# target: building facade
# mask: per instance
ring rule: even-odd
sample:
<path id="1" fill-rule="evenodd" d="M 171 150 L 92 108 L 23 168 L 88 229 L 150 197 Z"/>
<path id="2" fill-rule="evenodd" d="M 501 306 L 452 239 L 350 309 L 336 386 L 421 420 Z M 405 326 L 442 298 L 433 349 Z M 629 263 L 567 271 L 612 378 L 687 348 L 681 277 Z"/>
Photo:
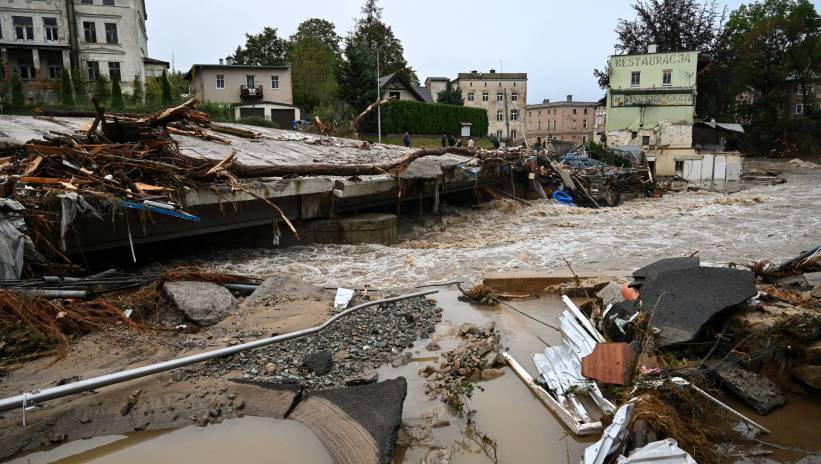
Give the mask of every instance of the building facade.
<path id="1" fill-rule="evenodd" d="M 806 89 L 799 85 L 796 85 L 791 93 L 787 109 L 787 113 L 792 118 L 801 118 L 813 111 L 817 111 L 821 109 L 821 85 L 821 81 L 817 81 L 812 84 L 807 85 Z"/>
<path id="2" fill-rule="evenodd" d="M 124 89 L 129 89 L 136 75 L 143 83 L 145 77 L 144 60 L 147 56 L 146 10 L 144 0 L 4 0 L 0 6 L 0 60 L 2 64 L 1 79 L 8 79 L 12 72 L 17 73 L 23 82 L 24 90 L 31 101 L 48 101 L 56 99 L 63 69 L 77 69 L 91 88 L 100 76 L 122 80 Z"/>
<path id="3" fill-rule="evenodd" d="M 513 144 L 523 140 L 526 135 L 526 123 L 525 116 L 527 97 L 527 73 L 497 73 L 494 69 L 487 73 L 480 73 L 476 71 L 468 73 L 460 73 L 455 84 L 461 89 L 465 106 L 487 110 L 489 125 L 489 134 Z"/>
<path id="4" fill-rule="evenodd" d="M 237 119 L 253 117 L 262 118 L 273 121 L 281 128 L 290 128 L 292 122 L 300 119 L 300 110 L 293 105 L 293 92 L 290 66 L 249 66 L 222 63 L 223 64 L 195 64 L 186 75 L 186 79 L 189 83 L 190 92 L 202 100 L 232 105 Z"/>
<path id="5" fill-rule="evenodd" d="M 451 83 L 449 78 L 443 77 L 428 77 L 425 81 L 425 87 L 428 91 L 431 96 L 434 103 L 438 103 L 438 94 L 443 91 L 448 89 L 448 84 Z"/>
<path id="6" fill-rule="evenodd" d="M 425 103 L 433 103 L 433 99 L 425 87 L 413 87 L 401 76 L 397 72 L 389 75 L 379 78 L 379 84 L 382 91 L 382 99 L 409 101 L 415 101 Z"/>
<path id="7" fill-rule="evenodd" d="M 590 102 L 574 101 L 572 95 L 568 95 L 565 101 L 559 102 L 552 102 L 545 100 L 543 104 L 527 105 L 527 134 L 532 140 L 540 136 L 543 140 L 552 139 L 569 142 L 579 145 L 595 140 L 596 114 L 597 102 Z"/>

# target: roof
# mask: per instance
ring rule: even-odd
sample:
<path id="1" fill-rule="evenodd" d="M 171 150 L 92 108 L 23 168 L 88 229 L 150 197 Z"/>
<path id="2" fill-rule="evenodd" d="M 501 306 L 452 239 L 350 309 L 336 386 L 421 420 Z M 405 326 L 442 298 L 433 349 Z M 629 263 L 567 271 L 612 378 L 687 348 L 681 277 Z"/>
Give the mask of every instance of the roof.
<path id="1" fill-rule="evenodd" d="M 231 65 L 209 64 L 194 64 L 186 74 L 185 79 L 188 80 L 191 78 L 192 72 L 198 69 L 212 69 L 235 70 L 239 69 L 264 71 L 269 70 L 289 70 L 291 65 L 275 66 L 263 66 L 243 65 L 235 64 Z"/>
<path id="2" fill-rule="evenodd" d="M 428 77 L 425 82 L 432 81 L 450 81 L 450 79 L 446 77 Z"/>
<path id="3" fill-rule="evenodd" d="M 618 57 L 643 56 L 646 55 L 661 55 L 668 54 L 685 53 L 689 53 L 693 52 L 698 53 L 698 50 L 677 50 L 675 51 L 658 51 L 654 53 L 639 53 L 629 54 L 631 53 L 623 54 L 611 55 L 611 58 Z"/>
<path id="4" fill-rule="evenodd" d="M 527 80 L 527 73 L 459 73 L 458 78 L 460 80 Z"/>
<path id="5" fill-rule="evenodd" d="M 555 108 L 553 107 L 581 107 L 585 106 L 592 107 L 600 106 L 600 102 L 569 101 L 556 101 L 558 102 L 543 103 L 539 104 L 527 105 L 525 109 Z"/>
<path id="6" fill-rule="evenodd" d="M 165 66 L 166 68 L 170 68 L 170 63 L 166 61 L 156 59 L 147 57 L 146 56 L 143 60 L 144 64 L 152 64 Z"/>
<path id="7" fill-rule="evenodd" d="M 432 95 L 430 91 L 425 87 L 416 87 L 415 89 L 418 94 L 423 98 L 426 103 L 434 103 L 434 100 Z"/>
<path id="8" fill-rule="evenodd" d="M 411 86 L 405 79 L 404 77 L 397 73 L 393 73 L 388 75 L 380 77 L 378 82 L 380 89 L 384 89 L 387 85 L 394 81 L 398 81 L 421 102 L 429 102 L 424 96 L 419 93 L 419 88 Z"/>
<path id="9" fill-rule="evenodd" d="M 733 123 L 720 123 L 712 121 L 701 121 L 696 123 L 696 125 L 706 126 L 720 131 L 736 133 L 743 134 L 745 133 L 743 126 L 741 124 Z"/>

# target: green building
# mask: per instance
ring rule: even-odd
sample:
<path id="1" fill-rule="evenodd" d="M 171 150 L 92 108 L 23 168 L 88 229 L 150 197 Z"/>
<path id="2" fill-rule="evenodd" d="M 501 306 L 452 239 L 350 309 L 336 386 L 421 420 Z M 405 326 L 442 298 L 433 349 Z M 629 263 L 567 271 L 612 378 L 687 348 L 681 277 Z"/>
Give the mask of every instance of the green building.
<path id="1" fill-rule="evenodd" d="M 655 53 L 652 45 L 648 54 L 612 56 L 609 61 L 610 71 L 610 87 L 608 92 L 606 129 L 607 141 L 609 146 L 640 145 L 656 173 L 661 176 L 673 176 L 676 172 L 677 162 L 701 158 L 693 149 L 693 131 L 697 85 L 698 52 L 692 51 L 665 53 Z"/>

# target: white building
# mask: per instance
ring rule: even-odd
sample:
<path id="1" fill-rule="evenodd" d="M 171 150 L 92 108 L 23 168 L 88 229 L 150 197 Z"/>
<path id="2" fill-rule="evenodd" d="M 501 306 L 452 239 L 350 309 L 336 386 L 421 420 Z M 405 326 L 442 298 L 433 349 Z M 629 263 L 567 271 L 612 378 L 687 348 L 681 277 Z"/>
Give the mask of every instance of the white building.
<path id="1" fill-rule="evenodd" d="M 147 57 L 146 10 L 144 0 L 3 0 L 0 4 L 0 60 L 2 64 L 0 79 L 7 80 L 12 72 L 17 72 L 24 83 L 24 90 L 32 101 L 55 99 L 62 71 L 69 68 L 78 70 L 91 89 L 95 80 L 102 75 L 110 79 L 121 78 L 123 89 L 130 91 L 132 81 L 137 75 L 142 82 L 145 78 L 144 61 Z"/>

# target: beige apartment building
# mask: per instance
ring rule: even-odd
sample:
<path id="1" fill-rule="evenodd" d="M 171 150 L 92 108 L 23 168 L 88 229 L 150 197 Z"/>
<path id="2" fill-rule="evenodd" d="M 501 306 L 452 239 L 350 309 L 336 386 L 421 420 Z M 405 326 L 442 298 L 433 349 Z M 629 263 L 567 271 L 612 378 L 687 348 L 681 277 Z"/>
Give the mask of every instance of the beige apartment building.
<path id="1" fill-rule="evenodd" d="M 574 101 L 572 95 L 568 95 L 565 101 L 553 102 L 546 100 L 541 104 L 527 106 L 527 133 L 529 138 L 534 139 L 540 136 L 543 140 L 550 139 L 555 139 L 574 143 L 578 145 L 596 140 L 595 135 L 596 131 L 598 102 L 588 102 Z M 604 119 L 597 121 L 600 125 L 599 132 L 603 132 Z"/>
<path id="2" fill-rule="evenodd" d="M 291 72 L 290 66 L 257 66 L 235 65 L 230 60 L 216 64 L 195 64 L 186 75 L 191 93 L 198 96 L 204 101 L 223 103 L 233 105 L 236 119 L 258 117 L 273 121 L 281 128 L 286 129 L 291 127 L 291 122 L 300 119 L 300 110 L 293 105 L 293 96 Z"/>
<path id="3" fill-rule="evenodd" d="M 78 69 L 91 89 L 99 76 L 122 79 L 124 89 L 128 91 L 135 76 L 144 81 L 144 61 L 147 57 L 146 8 L 143 0 L 2 0 L 0 8 L 0 80 L 7 80 L 13 71 L 22 78 L 25 93 L 31 102 L 56 100 L 63 69 Z"/>
<path id="4" fill-rule="evenodd" d="M 524 139 L 526 130 L 525 111 L 527 99 L 527 73 L 498 73 L 492 69 L 487 73 L 482 73 L 475 71 L 468 73 L 460 73 L 455 83 L 462 91 L 465 106 L 484 109 L 488 112 L 489 128 L 489 135 L 493 135 L 512 144 L 520 142 Z"/>

